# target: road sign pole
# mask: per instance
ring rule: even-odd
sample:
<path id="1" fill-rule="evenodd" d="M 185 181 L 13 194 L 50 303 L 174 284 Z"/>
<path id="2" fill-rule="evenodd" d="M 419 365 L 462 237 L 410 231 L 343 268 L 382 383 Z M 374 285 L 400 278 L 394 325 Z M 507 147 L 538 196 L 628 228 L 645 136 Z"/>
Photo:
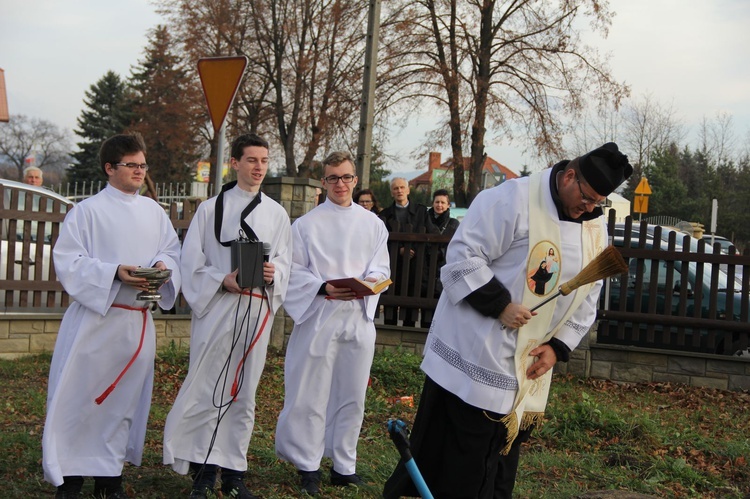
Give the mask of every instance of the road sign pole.
<path id="1" fill-rule="evenodd" d="M 712 201 L 711 222 L 711 246 L 713 247 L 717 225 L 718 201 L 715 197 Z"/>
<path id="2" fill-rule="evenodd" d="M 223 174 L 224 154 L 225 144 L 226 124 L 226 120 L 224 120 L 217 134 L 216 170 L 214 180 L 215 187 L 214 190 L 214 195 L 219 193 L 223 184 Z"/>

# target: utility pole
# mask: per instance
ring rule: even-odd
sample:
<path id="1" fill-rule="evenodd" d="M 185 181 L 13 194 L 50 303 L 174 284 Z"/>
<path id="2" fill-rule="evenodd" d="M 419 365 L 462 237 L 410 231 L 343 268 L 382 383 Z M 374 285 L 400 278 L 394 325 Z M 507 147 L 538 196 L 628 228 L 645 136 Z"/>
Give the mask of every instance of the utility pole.
<path id="1" fill-rule="evenodd" d="M 377 74 L 377 56 L 379 39 L 381 0 L 371 0 L 369 8 L 368 25 L 363 83 L 363 88 L 360 120 L 356 170 L 359 181 L 360 188 L 369 188 L 373 125 L 374 119 L 374 99 Z"/>

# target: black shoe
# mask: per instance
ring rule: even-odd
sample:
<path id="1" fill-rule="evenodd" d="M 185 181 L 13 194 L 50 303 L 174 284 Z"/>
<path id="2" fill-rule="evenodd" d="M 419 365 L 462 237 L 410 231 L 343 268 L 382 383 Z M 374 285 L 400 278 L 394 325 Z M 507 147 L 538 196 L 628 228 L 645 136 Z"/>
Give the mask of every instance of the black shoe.
<path id="1" fill-rule="evenodd" d="M 211 497 L 215 497 L 213 489 L 208 486 L 201 486 L 195 487 L 191 490 L 190 499 L 206 499 Z"/>
<path id="2" fill-rule="evenodd" d="M 242 480 L 233 480 L 226 483 L 222 483 L 222 488 L 221 488 L 224 498 L 239 499 L 257 499 L 257 497 L 250 492 L 245 485 Z"/>
<path id="3" fill-rule="evenodd" d="M 298 470 L 298 474 L 299 474 L 301 478 L 300 482 L 302 490 L 309 495 L 313 496 L 317 496 L 320 492 L 321 474 L 320 470 L 314 471 L 306 471 Z"/>
<path id="4" fill-rule="evenodd" d="M 58 489 L 55 495 L 55 499 L 81 499 L 82 497 L 81 493 L 79 492 L 64 491 Z"/>
<path id="5" fill-rule="evenodd" d="M 348 475 L 343 475 L 337 472 L 331 467 L 331 484 L 335 486 L 361 485 L 365 482 L 355 473 Z"/>
<path id="6" fill-rule="evenodd" d="M 94 494 L 94 498 L 99 499 L 99 498 L 104 499 L 129 499 L 129 497 L 122 488 L 120 488 L 110 492 L 101 492 L 98 494 Z M 64 496 L 66 499 L 71 496 Z"/>
<path id="7" fill-rule="evenodd" d="M 81 476 L 63 476 L 63 484 L 57 487 L 55 499 L 79 499 L 82 497 L 81 492 L 84 482 L 84 478 Z"/>
<path id="8" fill-rule="evenodd" d="M 127 499 L 128 497 L 122 486 L 123 479 L 121 474 L 120 476 L 94 477 L 94 481 L 95 485 L 93 494 L 95 498 L 110 499 Z"/>

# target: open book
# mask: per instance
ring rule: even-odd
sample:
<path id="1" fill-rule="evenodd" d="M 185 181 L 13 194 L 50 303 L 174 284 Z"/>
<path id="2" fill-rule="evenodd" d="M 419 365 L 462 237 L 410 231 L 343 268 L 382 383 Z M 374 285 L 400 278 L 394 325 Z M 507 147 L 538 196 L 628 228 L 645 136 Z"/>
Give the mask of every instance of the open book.
<path id="1" fill-rule="evenodd" d="M 345 278 L 329 280 L 326 282 L 336 287 L 350 288 L 359 297 L 374 295 L 379 293 L 393 282 L 388 278 L 380 280 L 376 282 L 371 282 L 351 277 L 349 278 Z"/>

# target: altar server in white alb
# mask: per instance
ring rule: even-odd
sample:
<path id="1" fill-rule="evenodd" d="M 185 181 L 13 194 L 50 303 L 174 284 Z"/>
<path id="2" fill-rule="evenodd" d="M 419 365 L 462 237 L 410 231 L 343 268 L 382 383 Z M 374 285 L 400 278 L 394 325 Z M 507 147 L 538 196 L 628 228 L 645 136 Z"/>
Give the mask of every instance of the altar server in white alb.
<path id="1" fill-rule="evenodd" d="M 180 246 L 176 233 L 163 208 L 151 199 L 137 195 L 147 171 L 145 142 L 139 134 L 115 135 L 103 143 L 99 154 L 101 166 L 108 179 L 105 189 L 78 204 L 67 214 L 53 252 L 56 274 L 73 301 L 63 317 L 53 355 L 48 385 L 47 414 L 43 437 L 43 464 L 45 479 L 57 487 L 57 498 L 79 498 L 85 476 L 95 477 L 95 497 L 125 498 L 121 475 L 125 461 L 140 466 L 152 393 L 155 349 L 155 330 L 148 302 L 137 301 L 138 292 L 146 290 L 144 278 L 131 276 L 130 272 L 141 266 L 172 270 L 171 279 L 161 287 L 159 306 L 167 310 L 173 306 L 180 284 L 179 257 Z"/>
<path id="2" fill-rule="evenodd" d="M 182 272 L 186 279 L 182 291 L 192 310 L 189 371 L 166 421 L 164 433 L 164 462 L 180 474 L 190 473 L 193 478 L 192 497 L 212 497 L 219 467 L 224 497 L 241 498 L 254 497 L 244 485 L 244 475 L 247 469 L 247 454 L 255 418 L 255 394 L 264 365 L 274 317 L 286 294 L 291 262 L 291 234 L 289 217 L 284 208 L 259 190 L 268 170 L 269 154 L 268 142 L 254 134 L 245 134 L 236 138 L 231 145 L 231 167 L 237 172 L 237 181 L 225 185 L 220 194 L 202 203 L 193 218 L 183 244 L 182 257 Z M 238 268 L 232 267 L 231 242 L 241 235 L 248 239 L 262 242 L 265 247 L 266 261 L 262 264 L 263 286 L 243 289 L 237 282 Z"/>
<path id="3" fill-rule="evenodd" d="M 631 175 L 633 169 L 614 143 L 608 143 L 584 155 L 527 177 L 509 181 L 478 194 L 450 243 L 441 276 L 444 287 L 426 344 L 423 363 L 426 379 L 411 436 L 412 454 L 434 497 L 511 498 L 514 485 L 521 443 L 527 439 L 535 423 L 543 417 L 554 364 L 566 360 L 594 323 L 601 282 L 583 286 L 566 296 L 559 296 L 534 312 L 529 310 L 556 292 L 559 286 L 576 276 L 608 243 L 602 208 L 607 196 Z M 417 494 L 401 462 L 383 489 L 385 498 Z"/>
<path id="4" fill-rule="evenodd" d="M 299 472 L 303 490 L 312 496 L 319 493 L 321 480 L 320 463 L 323 456 L 332 458 L 331 481 L 333 485 L 360 484 L 362 479 L 356 474 L 356 447 L 364 413 L 365 395 L 374 352 L 376 334 L 373 319 L 378 303 L 377 294 L 360 298 L 349 288 L 337 288 L 326 282 L 331 279 L 351 277 L 374 282 L 391 277 L 387 245 L 388 233 L 384 223 L 373 213 L 352 202 L 352 194 L 357 181 L 352 155 L 345 152 L 333 152 L 324 161 L 324 181 L 327 193 L 325 202 L 297 220 L 292 226 L 294 254 L 288 295 L 284 307 L 295 323 L 287 349 L 285 364 L 285 403 L 278 422 L 276 434 L 276 451 L 280 457 L 292 463 Z"/>

